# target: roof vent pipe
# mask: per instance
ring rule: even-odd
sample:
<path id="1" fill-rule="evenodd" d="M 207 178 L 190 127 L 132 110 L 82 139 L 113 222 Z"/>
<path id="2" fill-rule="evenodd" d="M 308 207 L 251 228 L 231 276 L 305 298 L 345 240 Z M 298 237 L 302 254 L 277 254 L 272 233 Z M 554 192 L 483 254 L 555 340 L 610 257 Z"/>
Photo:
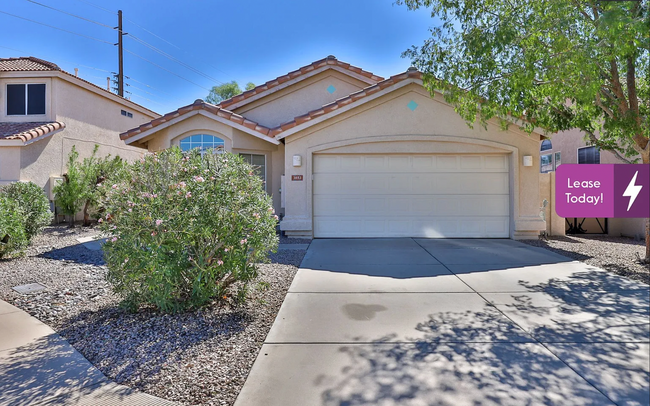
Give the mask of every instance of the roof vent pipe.
<path id="1" fill-rule="evenodd" d="M 78 77 L 78 71 L 79 69 L 78 68 L 74 68 L 75 73 L 75 77 Z"/>
<path id="2" fill-rule="evenodd" d="M 106 86 L 107 91 L 111 92 L 109 91 L 111 91 L 110 86 L 110 77 L 105 78 L 107 79 L 107 88 Z"/>

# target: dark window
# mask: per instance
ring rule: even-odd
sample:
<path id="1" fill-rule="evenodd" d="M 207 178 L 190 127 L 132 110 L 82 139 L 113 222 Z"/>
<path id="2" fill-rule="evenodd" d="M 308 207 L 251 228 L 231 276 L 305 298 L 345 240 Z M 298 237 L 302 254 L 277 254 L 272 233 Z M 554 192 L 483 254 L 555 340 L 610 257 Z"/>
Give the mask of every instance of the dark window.
<path id="1" fill-rule="evenodd" d="M 46 113 L 45 108 L 45 84 L 29 84 L 27 90 L 28 94 L 27 103 L 27 115 L 42 115 Z"/>
<path id="2" fill-rule="evenodd" d="M 541 142 L 541 147 L 540 151 L 552 150 L 552 144 L 550 140 L 546 139 Z"/>
<path id="3" fill-rule="evenodd" d="M 26 115 L 26 99 L 25 84 L 7 84 L 7 115 Z"/>
<path id="4" fill-rule="evenodd" d="M 122 116 L 126 116 L 130 118 L 134 117 L 133 116 L 133 114 L 124 110 L 121 110 L 121 114 Z"/>
<path id="5" fill-rule="evenodd" d="M 121 110 L 121 114 L 122 116 L 126 116 L 127 114 L 128 113 L 124 110 Z"/>
<path id="6" fill-rule="evenodd" d="M 45 84 L 7 84 L 7 115 L 43 115 L 46 113 L 45 104 Z"/>
<path id="7" fill-rule="evenodd" d="M 599 149 L 593 146 L 578 149 L 578 164 L 600 164 L 600 153 Z"/>

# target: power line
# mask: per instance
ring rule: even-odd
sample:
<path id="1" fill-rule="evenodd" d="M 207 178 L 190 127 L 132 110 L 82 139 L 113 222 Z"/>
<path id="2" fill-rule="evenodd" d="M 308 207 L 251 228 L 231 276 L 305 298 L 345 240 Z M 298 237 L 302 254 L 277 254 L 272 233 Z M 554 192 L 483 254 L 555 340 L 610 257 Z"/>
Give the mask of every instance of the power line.
<path id="1" fill-rule="evenodd" d="M 129 93 L 133 96 L 143 99 L 148 101 L 159 105 L 163 105 L 163 104 L 157 101 L 152 100 L 146 97 L 140 95 L 136 93 L 131 92 L 127 92 Z"/>
<path id="2" fill-rule="evenodd" d="M 65 62 L 73 64 L 82 67 L 90 69 L 108 73 L 111 73 L 111 71 L 90 66 L 82 64 L 80 64 L 76 62 L 64 59 L 61 59 L 57 57 L 57 61 L 55 62 Z M 18 52 L 24 53 L 25 55 L 29 54 L 33 54 L 31 52 L 23 50 L 0 45 L 0 48 L 3 48 Z M 40 58 L 43 59 L 45 58 Z"/>
<path id="3" fill-rule="evenodd" d="M 180 47 L 156 34 L 142 26 L 138 24 L 134 21 L 127 18 L 124 19 L 129 22 L 153 36 L 168 44 L 177 49 L 182 50 L 183 50 L 186 55 L 195 56 L 197 56 L 185 50 Z M 210 64 L 207 65 L 210 66 L 210 67 L 226 75 L 229 75 L 225 71 Z"/>
<path id="4" fill-rule="evenodd" d="M 129 22 L 153 36 L 159 39 L 176 48 L 180 50 L 181 48 L 161 37 L 138 24 L 132 20 L 125 18 L 125 20 Z"/>
<path id="5" fill-rule="evenodd" d="M 130 38 L 165 57 L 181 65 L 199 75 L 207 79 L 220 84 L 224 83 L 206 74 L 184 62 L 163 51 L 133 35 L 128 35 L 128 38 Z"/>
<path id="6" fill-rule="evenodd" d="M 101 10 L 114 15 L 116 15 L 118 14 L 110 10 L 97 5 L 88 1 L 84 0 L 76 0 L 83 3 L 84 3 Z"/>
<path id="7" fill-rule="evenodd" d="M 0 13 L 4 14 L 20 19 L 51 28 L 61 31 L 89 39 L 99 42 L 108 44 L 113 46 L 113 43 L 111 42 L 100 39 L 82 34 L 71 31 L 50 25 L 33 20 L 19 16 L 0 10 Z"/>
<path id="8" fill-rule="evenodd" d="M 33 0 L 26 0 L 26 1 L 46 8 L 65 14 L 85 21 L 101 26 L 114 30 L 115 28 L 109 25 L 105 24 L 77 15 L 56 8 Z"/>
<path id="9" fill-rule="evenodd" d="M 211 90 L 190 80 L 171 71 L 145 58 L 127 49 L 123 49 L 127 52 L 147 62 L 176 76 L 182 79 L 203 89 L 209 91 Z"/>
<path id="10" fill-rule="evenodd" d="M 125 76 L 126 79 L 133 81 L 149 88 L 167 95 L 172 96 L 170 93 L 164 91 L 145 83 L 128 76 Z"/>

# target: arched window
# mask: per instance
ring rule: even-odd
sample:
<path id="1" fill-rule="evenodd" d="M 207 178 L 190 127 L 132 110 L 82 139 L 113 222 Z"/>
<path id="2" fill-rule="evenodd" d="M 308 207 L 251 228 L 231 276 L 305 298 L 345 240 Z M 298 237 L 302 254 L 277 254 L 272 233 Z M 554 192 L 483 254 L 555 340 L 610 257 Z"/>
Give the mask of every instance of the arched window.
<path id="1" fill-rule="evenodd" d="M 541 147 L 540 151 L 552 150 L 552 144 L 550 140 L 546 139 L 541 142 Z"/>
<path id="2" fill-rule="evenodd" d="M 180 146 L 181 150 L 186 151 L 191 150 L 195 148 L 199 148 L 202 153 L 209 149 L 214 149 L 216 153 L 220 153 L 224 151 L 225 144 L 223 140 L 217 137 L 211 135 L 203 134 L 196 134 L 182 139 L 180 142 Z"/>

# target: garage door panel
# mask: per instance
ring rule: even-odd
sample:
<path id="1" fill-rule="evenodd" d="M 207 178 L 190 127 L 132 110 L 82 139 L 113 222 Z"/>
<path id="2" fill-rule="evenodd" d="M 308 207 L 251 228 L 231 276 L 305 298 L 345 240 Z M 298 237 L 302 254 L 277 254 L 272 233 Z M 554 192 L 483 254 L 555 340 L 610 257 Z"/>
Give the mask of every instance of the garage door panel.
<path id="1" fill-rule="evenodd" d="M 316 237 L 427 237 L 434 238 L 457 237 L 471 237 L 484 238 L 509 236 L 509 161 L 507 155 L 377 155 L 323 156 L 317 155 L 314 159 L 313 203 L 314 213 L 314 233 Z"/>
<path id="2" fill-rule="evenodd" d="M 439 218 L 435 217 L 391 219 L 382 218 L 344 219 L 336 216 L 326 217 L 321 216 L 314 219 L 314 233 L 321 238 L 345 237 L 350 238 L 373 237 L 411 237 L 434 238 L 478 238 L 475 236 L 480 234 L 480 238 L 504 238 L 504 233 L 508 232 L 509 217 L 496 218 L 490 217 L 477 217 L 470 219 L 462 217 L 451 217 Z"/>
<path id="3" fill-rule="evenodd" d="M 323 174 L 314 174 L 314 194 L 338 194 L 342 195 L 353 194 L 365 195 L 369 193 L 378 194 L 436 194 L 507 194 L 509 189 L 509 179 L 507 173 L 424 173 L 380 174 L 375 173 L 365 174 L 348 173 L 344 174 L 327 173 Z"/>
<path id="4" fill-rule="evenodd" d="M 500 195 L 495 196 L 475 195 L 453 195 L 435 196 L 405 195 L 400 197 L 386 196 L 363 196 L 355 197 L 345 196 L 315 195 L 313 201 L 315 215 L 360 215 L 367 214 L 387 216 L 393 216 L 406 214 L 424 216 L 509 216 L 509 197 Z"/>

